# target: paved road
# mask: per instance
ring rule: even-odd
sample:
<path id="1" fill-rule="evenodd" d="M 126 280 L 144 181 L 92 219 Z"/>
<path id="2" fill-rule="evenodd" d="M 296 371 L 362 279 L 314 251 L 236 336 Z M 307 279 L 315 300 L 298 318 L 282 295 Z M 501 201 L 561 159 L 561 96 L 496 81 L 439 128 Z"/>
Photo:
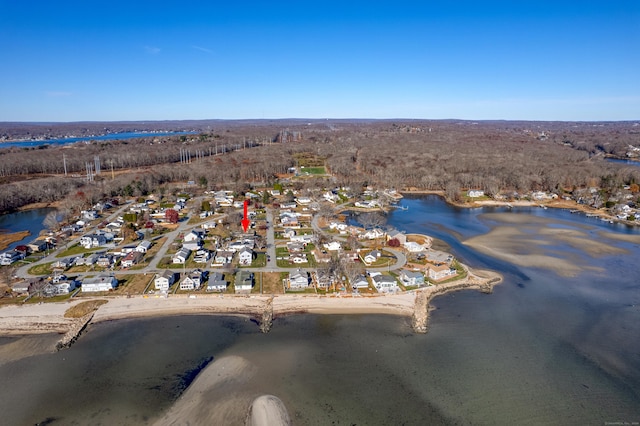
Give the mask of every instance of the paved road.
<path id="1" fill-rule="evenodd" d="M 288 272 L 297 268 L 283 268 L 277 266 L 274 224 L 274 211 L 270 208 L 266 208 L 266 215 L 267 226 L 266 239 L 267 246 L 266 252 L 269 259 L 265 267 L 255 268 L 242 268 L 254 272 Z M 188 225 L 188 218 L 184 218 L 175 230 L 163 235 L 167 237 L 167 241 L 156 254 L 147 267 L 127 271 L 127 273 L 140 273 L 144 274 L 161 272 L 157 266 L 160 261 L 166 254 L 171 244 L 180 233 L 185 233 L 199 225 Z M 23 278 L 35 278 L 27 271 L 35 265 L 54 261 L 60 259 L 55 256 L 62 248 L 33 263 L 25 265 L 17 269 L 16 276 Z M 369 271 L 388 271 L 400 269 L 406 264 L 406 256 L 400 251 L 389 248 L 384 249 L 395 254 L 396 262 L 392 265 L 373 268 L 365 268 Z M 126 204 L 120 207 L 104 220 L 114 222 L 130 205 Z M 336 238 L 319 228 L 317 215 L 312 219 L 312 227 L 316 233 L 327 235 L 331 238 Z M 67 242 L 64 246 L 71 246 L 79 242 L 80 236 Z M 206 268 L 202 268 L 212 271 L 230 272 L 228 268 Z M 95 271 L 83 273 L 75 273 L 80 279 L 86 275 L 96 275 Z M 301 270 L 310 272 L 315 271 L 315 268 L 300 267 Z M 337 206 L 335 210 L 340 210 L 343 206 Z M 344 242 L 344 238 L 337 238 Z"/>
<path id="2" fill-rule="evenodd" d="M 266 208 L 266 218 L 267 228 L 266 237 L 267 249 L 266 251 L 268 259 L 266 267 L 269 271 L 278 270 L 276 256 L 275 238 L 273 210 L 270 208 Z"/>

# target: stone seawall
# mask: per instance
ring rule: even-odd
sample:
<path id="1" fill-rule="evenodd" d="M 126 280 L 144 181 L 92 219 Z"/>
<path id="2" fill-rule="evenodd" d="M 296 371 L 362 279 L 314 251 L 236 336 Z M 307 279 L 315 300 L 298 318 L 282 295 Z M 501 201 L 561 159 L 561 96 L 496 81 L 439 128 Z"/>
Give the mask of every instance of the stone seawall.
<path id="1" fill-rule="evenodd" d="M 95 312 L 92 312 L 84 316 L 75 320 L 70 329 L 58 342 L 56 345 L 57 350 L 68 348 L 77 340 L 79 336 L 93 317 Z"/>
<path id="2" fill-rule="evenodd" d="M 412 316 L 412 327 L 415 333 L 424 334 L 428 332 L 429 308 L 429 302 L 436 296 L 459 290 L 476 289 L 486 294 L 492 293 L 494 286 L 502 281 L 502 276 L 495 275 L 490 278 L 481 278 L 476 276 L 472 276 L 462 281 L 456 282 L 445 283 L 419 290 L 416 293 L 414 312 Z"/>

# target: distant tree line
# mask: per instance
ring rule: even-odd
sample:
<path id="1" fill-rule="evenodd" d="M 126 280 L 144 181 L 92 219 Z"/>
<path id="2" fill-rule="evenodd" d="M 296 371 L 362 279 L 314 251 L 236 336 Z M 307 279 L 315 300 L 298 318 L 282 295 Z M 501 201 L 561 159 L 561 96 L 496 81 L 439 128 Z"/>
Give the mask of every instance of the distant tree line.
<path id="1" fill-rule="evenodd" d="M 283 123 L 258 122 L 194 135 L 143 138 L 124 141 L 110 141 L 61 147 L 0 149 L 0 212 L 6 212 L 34 202 L 49 202 L 64 199 L 64 207 L 71 210 L 90 205 L 106 197 L 127 196 L 143 196 L 160 191 L 165 193 L 173 182 L 188 182 L 202 189 L 230 189 L 246 192 L 253 185 L 273 185 L 276 175 L 286 173 L 302 155 L 323 158 L 332 178 L 320 177 L 294 181 L 295 189 L 312 188 L 316 186 L 350 186 L 356 190 L 368 184 L 388 188 L 444 191 L 453 200 L 465 189 L 481 189 L 491 196 L 504 191 L 523 193 L 533 190 L 561 192 L 579 188 L 598 187 L 605 191 L 613 191 L 621 186 L 640 183 L 640 168 L 607 162 L 599 152 L 621 152 L 623 145 L 640 145 L 635 128 L 631 123 L 614 123 L 601 127 L 566 123 L 421 121 L 398 122 L 361 120 L 305 123 L 291 122 L 286 130 L 302 135 L 300 142 L 276 143 L 283 129 Z M 101 173 L 88 182 L 86 168 L 99 157 Z"/>

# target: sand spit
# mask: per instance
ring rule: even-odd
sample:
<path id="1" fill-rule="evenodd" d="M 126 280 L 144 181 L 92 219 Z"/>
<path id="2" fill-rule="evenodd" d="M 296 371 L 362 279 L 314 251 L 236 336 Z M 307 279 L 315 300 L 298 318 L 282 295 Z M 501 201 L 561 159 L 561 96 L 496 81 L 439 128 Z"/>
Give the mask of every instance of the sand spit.
<path id="1" fill-rule="evenodd" d="M 563 276 L 575 276 L 585 269 L 594 269 L 590 265 L 589 258 L 626 253 L 625 250 L 594 238 L 590 233 L 591 228 L 585 225 L 577 227 L 572 223 L 542 218 L 531 215 L 511 215 L 507 213 L 491 213 L 480 216 L 495 227 L 488 233 L 467 239 L 463 243 L 485 254 L 522 266 L 550 269 Z M 567 245 L 574 251 L 560 250 L 556 249 L 560 245 Z M 565 224 L 567 227 L 558 227 L 557 224 Z"/>
<path id="2" fill-rule="evenodd" d="M 257 397 L 245 391 L 245 384 L 253 378 L 257 371 L 255 367 L 242 357 L 234 356 L 228 356 L 215 360 L 205 368 L 165 415 L 155 422 L 155 426 L 179 425 L 183 426 L 196 425 L 239 425 L 244 424 L 252 402 Z M 278 425 L 280 423 L 265 423 Z"/>
<path id="3" fill-rule="evenodd" d="M 282 401 L 278 398 L 272 395 L 264 395 L 257 398 L 252 404 L 246 424 L 248 426 L 288 426 L 292 424 L 289 415 Z"/>

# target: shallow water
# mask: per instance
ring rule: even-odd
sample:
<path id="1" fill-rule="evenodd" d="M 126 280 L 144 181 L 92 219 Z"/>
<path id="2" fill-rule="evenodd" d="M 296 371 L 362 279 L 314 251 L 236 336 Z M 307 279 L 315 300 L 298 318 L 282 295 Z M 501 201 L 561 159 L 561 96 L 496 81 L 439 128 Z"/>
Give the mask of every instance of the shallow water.
<path id="1" fill-rule="evenodd" d="M 262 336 L 254 323 L 241 317 L 189 316 L 116 321 L 92 326 L 70 350 L 30 357 L 0 365 L 0 409 L 7 424 L 33 424 L 50 418 L 52 424 L 147 424 L 162 416 L 198 371 L 212 359 L 210 366 L 222 357 L 237 356 L 256 368 L 253 377 L 233 390 L 249 397 L 272 393 L 283 401 L 296 425 L 357 424 L 378 425 L 471 424 L 597 424 L 640 421 L 640 296 L 638 244 L 605 237 L 608 232 L 633 236 L 637 232 L 560 211 L 529 209 L 521 213 L 543 218 L 551 228 L 573 228 L 628 252 L 624 254 L 589 253 L 560 239 L 549 240 L 552 248 L 586 260 L 594 267 L 567 278 L 550 269 L 517 266 L 475 251 L 460 242 L 506 224 L 487 221 L 480 213 L 505 211 L 498 209 L 457 211 L 432 198 L 404 200 L 410 210 L 393 213 L 389 221 L 402 230 L 432 234 L 450 245 L 454 254 L 472 266 L 500 270 L 506 277 L 491 296 L 468 290 L 435 299 L 428 335 L 413 335 L 407 318 L 377 315 L 329 316 L 305 315 L 277 318 L 271 333 Z"/>

